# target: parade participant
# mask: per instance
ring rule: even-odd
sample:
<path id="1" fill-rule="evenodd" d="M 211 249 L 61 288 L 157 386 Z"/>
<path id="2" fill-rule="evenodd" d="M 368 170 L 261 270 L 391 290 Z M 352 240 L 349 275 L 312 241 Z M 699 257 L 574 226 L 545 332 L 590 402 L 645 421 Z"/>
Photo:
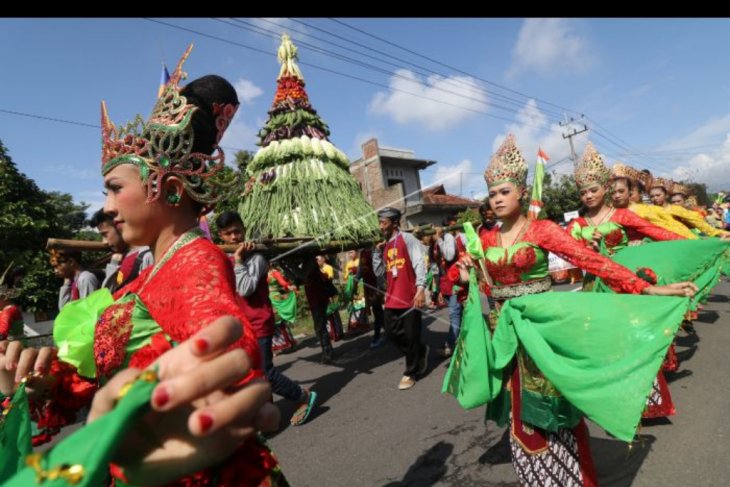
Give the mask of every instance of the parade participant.
<path id="1" fill-rule="evenodd" d="M 644 237 L 655 241 L 674 240 L 681 240 L 683 237 L 652 224 L 626 209 L 612 207 L 607 203 L 606 196 L 609 186 L 610 170 L 606 168 L 601 157 L 589 142 L 586 146 L 583 156 L 574 171 L 574 177 L 583 204 L 586 210 L 583 216 L 573 219 L 566 229 L 575 238 L 585 242 L 597 251 L 604 250 L 605 255 L 612 255 L 634 242 L 640 242 Z"/>
<path id="2" fill-rule="evenodd" d="M 114 226 L 113 218 L 101 209 L 93 214 L 89 222 L 90 226 L 96 227 L 102 237 L 102 241 L 110 247 L 113 253 L 110 260 L 105 269 L 105 277 L 101 285 L 113 293 L 136 278 L 142 270 L 153 264 L 153 256 L 148 247 L 144 246 L 131 249 L 122 238 L 121 234 Z"/>
<path id="3" fill-rule="evenodd" d="M 385 276 L 376 276 L 373 266 L 373 248 L 367 248 L 361 251 L 359 260 L 358 277 L 363 281 L 365 288 L 366 310 L 369 308 L 372 312 L 374 321 L 374 331 L 372 340 L 369 346 L 371 348 L 378 348 L 383 342 L 381 331 L 384 325 L 384 315 L 383 304 L 385 292 Z"/>
<path id="4" fill-rule="evenodd" d="M 443 271 L 440 277 L 440 292 L 446 299 L 448 303 L 450 327 L 443 347 L 437 350 L 438 354 L 444 357 L 451 357 L 459 333 L 463 308 L 463 302 L 466 297 L 466 289 L 449 277 L 447 271 L 465 251 L 465 237 L 463 233 L 453 229 L 444 233 L 441 227 L 437 227 L 434 239 L 439 248 L 442 259 L 441 266 Z M 457 225 L 457 218 L 452 215 L 445 219 L 443 223 L 444 227 Z"/>
<path id="5" fill-rule="evenodd" d="M 367 312 L 367 306 L 365 294 L 365 287 L 363 282 L 359 276 L 360 258 L 357 250 L 350 250 L 348 253 L 348 260 L 345 264 L 345 271 L 343 277 L 345 284 L 345 299 L 347 302 L 349 312 L 348 327 L 348 335 L 353 335 L 359 332 L 363 332 L 369 330 L 369 322 Z"/>
<path id="6" fill-rule="evenodd" d="M 326 318 L 326 328 L 329 334 L 329 338 L 332 342 L 336 342 L 340 340 L 344 337 L 344 332 L 341 317 L 339 312 L 340 306 L 339 294 L 335 286 L 334 281 L 335 274 L 334 269 L 327 261 L 324 255 L 318 255 L 316 258 L 317 265 L 325 278 L 324 283 L 317 283 L 313 288 L 310 284 L 310 289 L 319 289 L 313 293 L 316 294 L 329 295 L 325 312 Z M 315 298 L 316 301 L 321 298 Z M 318 280 L 313 278 L 315 282 Z"/>
<path id="7" fill-rule="evenodd" d="M 12 339 L 22 339 L 24 336 L 24 326 L 21 308 L 12 302 L 17 296 L 17 282 L 8 275 L 12 267 L 13 263 L 12 261 L 0 278 L 0 340 Z M 14 286 L 9 285 L 12 282 Z"/>
<path id="8" fill-rule="evenodd" d="M 269 264 L 264 256 L 259 252 L 252 252 L 253 242 L 243 240 L 245 232 L 244 226 L 239 214 L 231 211 L 224 211 L 215 218 L 219 236 L 226 244 L 238 244 L 237 248 L 232 256 L 237 292 L 242 298 L 242 311 L 248 319 L 252 330 L 257 339 L 262 358 L 261 366 L 271 384 L 273 392 L 291 401 L 299 402 L 300 406 L 291 419 L 291 425 L 301 425 L 307 420 L 316 400 L 316 393 L 300 386 L 274 368 L 272 344 L 275 331 L 274 310 L 269 296 L 268 273 Z"/>
<path id="9" fill-rule="evenodd" d="M 425 303 L 425 263 L 420 242 L 411 234 L 400 231 L 401 212 L 395 208 L 385 207 L 378 212 L 380 230 L 386 241 L 378 245 L 373 254 L 373 264 L 376 275 L 385 275 L 387 286 L 385 297 L 385 327 L 388 338 L 405 354 L 406 362 L 405 370 L 397 389 L 406 390 L 414 386 L 418 377 L 426 372 L 428 365 L 429 346 L 422 343 L 421 336 L 422 331 L 421 310 Z"/>
<path id="10" fill-rule="evenodd" d="M 642 203 L 642 197 L 651 179 L 646 173 L 637 170 L 620 162 L 615 162 L 611 169 L 612 174 L 611 179 L 611 201 L 614 208 L 627 208 L 642 218 L 657 226 L 688 239 L 697 239 L 698 237 L 686 226 L 672 217 L 664 208 L 651 204 Z"/>
<path id="11" fill-rule="evenodd" d="M 58 305 L 59 311 L 68 303 L 86 297 L 99 288 L 99 283 L 97 277 L 92 273 L 84 269 L 81 264 L 81 252 L 73 250 L 61 250 L 51 249 L 50 254 L 50 261 L 56 276 L 64 280 L 59 292 L 59 296 Z"/>
<path id="12" fill-rule="evenodd" d="M 677 184 L 665 178 L 653 178 L 649 187 L 651 200 L 653 204 L 664 208 L 676 219 L 680 221 L 689 227 L 708 236 L 726 238 L 730 238 L 730 232 L 728 232 L 714 228 L 706 222 L 697 212 L 687 209 L 682 206 L 676 204 L 672 204 L 669 200 L 670 196 L 677 194 L 683 199 L 687 192 L 686 188 L 682 185 Z"/>
<path id="13" fill-rule="evenodd" d="M 224 154 L 218 145 L 239 104 L 234 86 L 217 75 L 204 76 L 180 87 L 183 78 L 182 65 L 192 49 L 191 45 L 176 67 L 146 122 L 138 117 L 135 123 L 121 128 L 114 127 L 102 103 L 102 148 L 101 169 L 107 194 L 104 211 L 113 216 L 115 226 L 129 245 L 148 245 L 153 252 L 155 265 L 147 268 L 133 281 L 111 296 L 105 288 L 83 300 L 68 304 L 54 322 L 54 339 L 58 348 L 58 357 L 48 369 L 42 366 L 35 369 L 41 375 L 26 382 L 36 393 L 32 406 L 40 429 L 49 435 L 62 426 L 74 422 L 78 411 L 89 404 L 95 391 L 126 366 L 145 368 L 165 352 L 188 339 L 219 317 L 229 315 L 236 317 L 243 328 L 234 346 L 245 351 L 252 366 L 246 382 L 262 375 L 259 349 L 251 324 L 241 308 L 241 300 L 236 291 L 233 271 L 224 253 L 202 235 L 198 222 L 200 216 L 226 197 L 236 181 L 226 179 Z M 236 452 L 222 463 L 169 485 L 217 485 L 215 481 L 239 474 L 251 485 L 272 485 L 279 475 L 266 447 L 257 440 L 235 444 Z M 30 349 L 20 351 L 16 341 L 7 346 L 4 359 L 10 363 L 0 371 L 0 390 L 7 395 L 17 377 L 18 366 L 35 357 L 48 359 L 49 352 Z M 226 417 L 209 414 L 198 417 L 200 431 L 211 430 L 226 422 Z M 167 405 L 176 392 L 173 388 L 158 388 L 151 400 L 159 406 Z M 201 369 L 200 383 L 213 380 L 210 369 Z M 212 343 L 196 339 L 195 345 L 206 350 Z M 190 463 L 178 465 L 188 475 Z"/>
<path id="14" fill-rule="evenodd" d="M 485 233 L 489 232 L 495 225 L 498 225 L 495 215 L 494 211 L 490 207 L 488 203 L 482 203 L 478 209 L 481 221 L 476 230 L 480 237 Z"/>
<path id="15" fill-rule="evenodd" d="M 491 206 L 503 223 L 500 228 L 494 228 L 481 239 L 485 267 L 491 281 L 491 293 L 497 304 L 490 316 L 490 329 L 494 330 L 494 347 L 480 352 L 487 355 L 487 363 L 465 353 L 480 331 L 462 330 L 443 389 L 457 396 L 477 395 L 480 401 L 468 401 L 468 408 L 488 401 L 487 417 L 501 425 L 510 425 L 510 441 L 513 465 L 521 485 L 530 486 L 544 485 L 544 478 L 549 476 L 556 485 L 594 486 L 596 481 L 582 410 L 603 407 L 602 401 L 574 404 L 576 390 L 585 390 L 587 398 L 592 388 L 609 387 L 624 374 L 611 375 L 611 383 L 596 381 L 587 376 L 589 369 L 599 377 L 601 365 L 608 363 L 591 356 L 585 347 L 596 342 L 588 334 L 610 335 L 613 329 L 627 329 L 634 318 L 617 316 L 615 309 L 596 309 L 596 304 L 631 297 L 585 293 L 550 293 L 550 301 L 540 300 L 541 294 L 551 289 L 546 255 L 551 252 L 579 267 L 603 278 L 618 291 L 627 293 L 686 296 L 693 293 L 694 287 L 691 283 L 679 283 L 663 287 L 651 285 L 624 268 L 573 239 L 554 222 L 547 220 L 529 220 L 522 210 L 524 199 L 528 197 L 526 189 L 527 166 L 510 133 L 493 156 L 485 173 Z M 659 352 L 636 361 L 621 362 L 621 367 L 637 367 L 630 380 L 641 378 L 641 386 L 631 390 L 644 395 L 630 401 L 633 407 L 643 404 L 671 338 L 655 333 L 651 338 L 662 341 Z M 554 342 L 541 342 L 546 354 L 537 356 L 536 342 L 521 332 L 547 333 L 572 321 L 569 340 L 564 332 L 553 336 Z M 580 377 L 556 376 L 558 361 L 564 365 L 568 356 L 586 368 Z M 681 320 L 687 300 L 670 300 L 667 304 L 676 320 Z M 465 268 L 472 261 L 467 255 L 461 264 L 450 268 L 450 274 L 460 276 L 462 282 L 470 278 Z M 533 298 L 541 302 L 527 308 L 510 306 L 512 298 Z M 482 377 L 481 381 L 465 382 L 470 364 L 476 367 L 473 377 Z M 640 340 L 650 340 L 643 330 L 630 340 L 638 346 Z M 656 309 L 653 326 L 660 327 L 665 316 Z M 520 333 L 507 341 L 501 340 L 516 331 Z M 650 308 L 655 298 L 646 298 L 646 307 Z M 633 349 L 632 353 L 645 353 L 647 348 Z M 522 321 L 517 314 L 532 313 Z M 601 342 L 601 351 L 612 345 Z M 597 359 L 592 370 L 588 362 Z M 586 306 L 584 301 L 591 301 L 594 306 Z M 538 363 L 552 365 L 544 369 Z M 491 364 L 485 371 L 481 365 Z M 560 384 L 552 385 L 559 378 Z"/>
<path id="16" fill-rule="evenodd" d="M 270 263 L 268 275 L 269 296 L 275 313 L 275 333 L 272 342 L 272 350 L 275 354 L 290 350 L 297 346 L 297 342 L 291 330 L 291 327 L 296 319 L 297 309 L 297 287 L 285 277 L 282 271 Z"/>

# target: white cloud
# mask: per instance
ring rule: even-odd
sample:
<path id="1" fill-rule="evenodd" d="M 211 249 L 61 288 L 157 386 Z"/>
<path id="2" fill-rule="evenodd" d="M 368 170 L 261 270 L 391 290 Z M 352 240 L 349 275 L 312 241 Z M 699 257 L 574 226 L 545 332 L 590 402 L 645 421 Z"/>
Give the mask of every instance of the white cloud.
<path id="1" fill-rule="evenodd" d="M 586 40 L 579 36 L 566 19 L 526 19 L 523 24 L 518 35 L 517 42 L 512 52 L 513 62 L 506 75 L 511 77 L 521 73 L 532 71 L 542 74 L 549 74 L 568 69 L 574 71 L 584 71 L 594 62 L 594 58 L 590 55 Z"/>
<path id="2" fill-rule="evenodd" d="M 362 144 L 371 139 L 372 138 L 378 138 L 379 144 L 383 144 L 382 138 L 380 133 L 376 131 L 372 130 L 357 132 L 354 138 L 351 149 L 347 151 L 350 161 L 353 161 L 361 157 L 362 157 Z"/>
<path id="3" fill-rule="evenodd" d="M 703 152 L 692 156 L 688 162 L 676 167 L 671 171 L 670 176 L 675 179 L 679 180 L 706 183 L 711 191 L 730 190 L 730 133 L 726 133 L 724 142 L 720 150 L 709 153 Z"/>
<path id="4" fill-rule="evenodd" d="M 263 94 L 263 90 L 257 86 L 251 81 L 243 78 L 242 78 L 234 82 L 234 87 L 237 93 L 239 100 L 242 105 L 251 104 L 254 99 Z"/>
<path id="5" fill-rule="evenodd" d="M 550 123 L 545 114 L 541 112 L 535 100 L 529 100 L 520 110 L 517 115 L 517 122 L 509 124 L 506 128 L 506 132 L 495 137 L 492 144 L 492 152 L 489 157 L 497 150 L 508 133 L 512 133 L 515 137 L 516 143 L 529 165 L 528 182 L 532 179 L 534 165 L 537 158 L 537 152 L 540 147 L 550 158 L 547 165 L 547 171 L 562 174 L 570 174 L 572 170 L 572 164 L 569 159 L 570 155 L 570 146 L 567 140 L 563 139 L 564 128 L 555 123 Z M 586 143 L 585 136 L 574 138 L 575 149 L 579 158 Z"/>
<path id="6" fill-rule="evenodd" d="M 377 92 L 369 104 L 369 111 L 376 114 L 387 115 L 400 124 L 414 123 L 421 124 L 431 131 L 437 131 L 449 129 L 475 115 L 477 111 L 485 111 L 487 107 L 487 98 L 485 92 L 472 77 L 461 76 L 444 77 L 433 75 L 423 81 L 411 71 L 400 69 L 390 80 L 391 92 Z"/>
<path id="7" fill-rule="evenodd" d="M 242 121 L 237 121 L 234 117 L 234 121 L 230 125 L 226 131 L 220 145 L 225 152 L 227 165 L 235 166 L 235 161 L 234 154 L 239 150 L 247 150 L 255 152 L 258 148 L 255 144 L 259 141 L 257 135 L 258 130 Z"/>
<path id="8" fill-rule="evenodd" d="M 67 164 L 45 164 L 43 167 L 43 172 L 63 175 L 65 178 L 77 180 L 101 180 L 101 177 L 98 168 L 90 169 L 83 169 Z"/>

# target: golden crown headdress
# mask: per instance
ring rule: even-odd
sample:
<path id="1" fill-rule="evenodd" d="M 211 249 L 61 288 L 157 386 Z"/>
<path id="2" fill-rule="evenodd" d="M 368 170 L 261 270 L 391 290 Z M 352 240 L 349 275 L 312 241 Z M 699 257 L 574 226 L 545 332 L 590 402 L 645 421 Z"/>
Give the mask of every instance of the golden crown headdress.
<path id="1" fill-rule="evenodd" d="M 688 188 L 684 185 L 680 183 L 673 182 L 670 189 L 669 194 L 671 195 L 678 194 L 682 194 L 688 197 L 689 193 L 689 192 Z"/>
<path id="2" fill-rule="evenodd" d="M 661 177 L 653 178 L 649 186 L 649 190 L 656 188 L 662 188 L 668 193 L 670 192 L 673 182 L 669 179 Z"/>
<path id="3" fill-rule="evenodd" d="M 604 185 L 609 179 L 610 175 L 610 171 L 604 164 L 602 157 L 595 149 L 592 143 L 588 142 L 581 158 L 574 170 L 574 178 L 579 189 L 583 189 L 595 184 Z"/>
<path id="4" fill-rule="evenodd" d="M 640 172 L 634 168 L 620 161 L 616 161 L 611 169 L 611 179 L 624 178 L 629 179 L 633 181 L 640 181 Z"/>
<path id="5" fill-rule="evenodd" d="M 492 157 L 484 174 L 488 187 L 496 186 L 505 182 L 511 182 L 520 187 L 524 187 L 526 183 L 528 167 L 527 163 L 516 145 L 514 136 L 510 132 Z"/>
<path id="6" fill-rule="evenodd" d="M 200 108 L 189 102 L 181 93 L 180 82 L 188 76 L 181 69 L 193 48 L 191 43 L 180 60 L 158 99 L 147 122 L 139 115 L 130 123 L 118 128 L 110 121 L 105 102 L 101 104 L 102 146 L 102 176 L 121 164 L 133 164 L 139 167 L 142 179 L 148 188 L 147 202 L 158 200 L 160 193 L 159 188 L 166 175 L 174 175 L 180 178 L 189 196 L 200 203 L 212 206 L 227 195 L 227 191 L 236 183 L 236 179 L 225 179 L 221 171 L 224 167 L 225 156 L 218 144 L 238 108 L 237 104 L 213 104 L 212 109 L 217 130 L 216 139 L 212 155 L 192 151 L 195 136 L 191 117 Z"/>
<path id="7" fill-rule="evenodd" d="M 687 198 L 686 203 L 686 207 L 689 209 L 695 209 L 699 207 L 698 202 L 696 196 L 692 195 L 688 197 Z"/>

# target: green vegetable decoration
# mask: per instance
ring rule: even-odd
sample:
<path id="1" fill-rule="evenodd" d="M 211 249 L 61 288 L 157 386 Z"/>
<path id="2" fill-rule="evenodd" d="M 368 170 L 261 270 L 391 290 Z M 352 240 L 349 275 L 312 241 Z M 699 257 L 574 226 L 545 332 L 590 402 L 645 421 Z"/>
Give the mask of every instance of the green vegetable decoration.
<path id="1" fill-rule="evenodd" d="M 328 140 L 329 128 L 312 107 L 305 89 L 305 83 L 297 63 L 297 50 L 287 34 L 283 34 L 278 53 L 281 68 L 277 81 L 277 89 L 267 122 L 259 133 L 261 147 L 246 168 L 244 195 L 239 211 L 251 238 L 315 237 L 323 244 L 333 240 L 364 243 L 378 239 L 379 235 L 376 215 L 362 194 L 359 186 L 349 172 L 349 159 Z"/>

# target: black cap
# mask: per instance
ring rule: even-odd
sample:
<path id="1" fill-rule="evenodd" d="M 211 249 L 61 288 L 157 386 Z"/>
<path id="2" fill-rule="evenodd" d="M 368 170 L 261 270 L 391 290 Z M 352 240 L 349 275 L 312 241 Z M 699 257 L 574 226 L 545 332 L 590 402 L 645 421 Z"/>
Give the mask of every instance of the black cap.
<path id="1" fill-rule="evenodd" d="M 377 214 L 379 219 L 388 218 L 395 222 L 399 222 L 401 218 L 401 211 L 395 208 L 389 207 L 385 207 L 379 210 Z"/>

